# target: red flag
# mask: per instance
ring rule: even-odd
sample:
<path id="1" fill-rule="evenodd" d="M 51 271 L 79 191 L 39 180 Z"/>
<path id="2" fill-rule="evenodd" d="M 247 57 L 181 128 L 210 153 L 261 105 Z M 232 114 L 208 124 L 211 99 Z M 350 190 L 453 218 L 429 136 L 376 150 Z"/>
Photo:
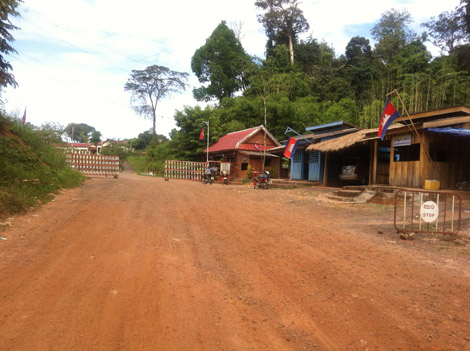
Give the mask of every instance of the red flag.
<path id="1" fill-rule="evenodd" d="M 297 144 L 297 140 L 293 138 L 289 137 L 288 138 L 284 152 L 284 157 L 291 159 L 292 156 L 295 152 Z"/>
<path id="2" fill-rule="evenodd" d="M 204 125 L 202 125 L 199 137 L 200 140 L 203 140 L 204 138 Z"/>
<path id="3" fill-rule="evenodd" d="M 380 122 L 378 131 L 378 135 L 382 141 L 384 137 L 388 128 L 399 115 L 392 103 L 387 98 L 387 100 Z"/>
<path id="4" fill-rule="evenodd" d="M 24 113 L 22 119 L 22 124 L 24 125 L 26 121 L 26 109 L 25 107 Z"/>

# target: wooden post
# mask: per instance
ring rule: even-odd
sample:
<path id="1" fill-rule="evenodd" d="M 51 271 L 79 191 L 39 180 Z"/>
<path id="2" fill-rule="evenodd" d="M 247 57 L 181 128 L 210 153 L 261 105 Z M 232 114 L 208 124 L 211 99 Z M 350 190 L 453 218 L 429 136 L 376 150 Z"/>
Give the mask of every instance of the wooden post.
<path id="1" fill-rule="evenodd" d="M 323 186 L 327 186 L 328 168 L 328 152 L 325 152 L 324 165 L 323 182 Z"/>
<path id="2" fill-rule="evenodd" d="M 375 139 L 372 146 L 371 152 L 372 158 L 371 162 L 372 166 L 372 168 L 370 171 L 369 181 L 369 185 L 373 185 L 377 184 L 377 173 L 378 153 L 378 141 L 379 140 Z"/>

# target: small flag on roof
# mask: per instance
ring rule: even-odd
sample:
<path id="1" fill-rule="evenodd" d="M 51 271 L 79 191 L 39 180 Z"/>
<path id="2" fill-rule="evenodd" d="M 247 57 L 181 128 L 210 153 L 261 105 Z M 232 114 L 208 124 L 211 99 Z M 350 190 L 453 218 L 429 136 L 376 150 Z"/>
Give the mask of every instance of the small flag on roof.
<path id="1" fill-rule="evenodd" d="M 260 145 L 257 143 L 254 144 L 254 149 L 259 150 L 260 150 Z"/>
<path id="2" fill-rule="evenodd" d="M 382 141 L 385 136 L 386 132 L 395 119 L 399 116 L 400 116 L 393 105 L 390 101 L 388 98 L 381 118 L 378 131 L 378 135 L 381 139 Z"/>
<path id="3" fill-rule="evenodd" d="M 293 154 L 295 153 L 296 148 L 297 144 L 297 140 L 291 137 L 288 137 L 288 138 L 284 152 L 284 157 L 291 159 Z"/>

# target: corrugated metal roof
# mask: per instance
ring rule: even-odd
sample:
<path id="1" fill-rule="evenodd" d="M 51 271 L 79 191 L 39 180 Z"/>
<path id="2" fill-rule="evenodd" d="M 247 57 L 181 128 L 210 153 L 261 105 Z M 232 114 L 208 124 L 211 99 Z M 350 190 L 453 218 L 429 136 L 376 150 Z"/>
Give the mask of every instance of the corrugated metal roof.
<path id="1" fill-rule="evenodd" d="M 462 137 L 469 137 L 470 135 L 470 130 L 466 129 L 458 128 L 453 128 L 447 127 L 445 128 L 430 128 L 426 129 L 426 131 L 434 133 L 445 134 Z"/>
<path id="2" fill-rule="evenodd" d="M 248 138 L 260 131 L 264 131 L 265 130 L 263 126 L 259 126 L 257 127 L 251 128 L 240 131 L 229 133 L 219 139 L 219 141 L 213 145 L 209 147 L 209 153 L 231 150 L 247 150 L 257 152 L 263 151 L 264 145 L 260 144 L 250 143 L 244 143 Z M 278 141 L 267 131 L 267 135 L 275 144 L 275 146 L 271 146 L 267 145 L 267 150 L 276 146 L 280 145 Z"/>

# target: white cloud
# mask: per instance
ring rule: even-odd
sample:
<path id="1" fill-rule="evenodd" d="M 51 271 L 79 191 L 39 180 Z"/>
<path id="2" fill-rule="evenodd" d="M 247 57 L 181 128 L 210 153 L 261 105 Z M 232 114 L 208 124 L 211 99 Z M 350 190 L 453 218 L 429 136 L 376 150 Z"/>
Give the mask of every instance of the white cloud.
<path id="1" fill-rule="evenodd" d="M 14 45 L 19 54 L 9 58 L 20 86 L 17 90 L 7 89 L 4 94 L 8 110 L 22 114 L 24 106 L 28 107 L 27 120 L 38 126 L 47 121 L 56 122 L 65 125 L 72 122 L 89 124 L 101 132 L 106 137 L 131 138 L 150 128 L 152 123 L 137 116 L 129 105 L 130 95 L 122 90 L 133 69 L 143 69 L 150 64 L 157 64 L 178 71 L 191 73 L 190 60 L 196 49 L 202 46 L 219 23 L 223 20 L 242 23 L 242 43 L 246 51 L 252 55 L 263 56 L 266 40 L 262 25 L 258 23 L 253 0 L 183 0 L 161 1 L 135 0 L 131 2 L 119 0 L 37 0 L 23 3 L 19 9 L 22 17 L 13 20 L 22 30 L 14 32 L 15 40 Z M 313 38 L 325 41 L 334 47 L 337 54 L 342 54 L 347 43 L 356 33 L 351 32 L 353 27 L 365 31 L 362 35 L 370 38 L 370 29 L 380 18 L 382 13 L 392 8 L 408 10 L 415 21 L 415 31 L 421 32 L 419 24 L 444 11 L 449 11 L 459 4 L 459 0 L 442 1 L 438 0 L 392 0 L 388 1 L 366 0 L 349 1 L 305 0 L 300 5 L 310 25 Z M 192 99 L 192 85 L 185 93 L 161 101 L 157 113 L 160 117 L 157 122 L 157 133 L 168 134 L 175 126 L 173 118 L 175 110 L 182 110 L 185 105 L 195 106 L 197 102 Z M 194 86 L 198 85 L 196 77 L 192 76 L 190 82 Z"/>

